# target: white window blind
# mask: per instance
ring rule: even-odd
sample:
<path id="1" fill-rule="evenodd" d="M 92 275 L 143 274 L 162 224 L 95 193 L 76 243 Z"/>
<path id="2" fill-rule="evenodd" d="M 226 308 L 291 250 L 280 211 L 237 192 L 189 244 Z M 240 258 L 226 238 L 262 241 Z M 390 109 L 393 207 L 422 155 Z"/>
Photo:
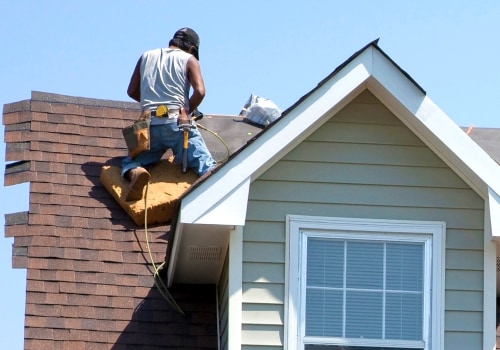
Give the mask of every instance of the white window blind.
<path id="1" fill-rule="evenodd" d="M 309 237 L 307 241 L 307 254 L 305 332 L 305 337 L 336 337 L 360 339 L 422 340 L 424 289 L 424 243 L 415 243 L 338 239 Z"/>

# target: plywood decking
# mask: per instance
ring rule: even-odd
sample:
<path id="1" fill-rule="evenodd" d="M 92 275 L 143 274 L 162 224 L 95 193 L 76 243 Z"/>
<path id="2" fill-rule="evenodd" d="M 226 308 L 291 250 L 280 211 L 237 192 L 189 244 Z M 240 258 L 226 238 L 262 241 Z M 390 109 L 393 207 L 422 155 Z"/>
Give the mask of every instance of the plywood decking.
<path id="1" fill-rule="evenodd" d="M 147 206 L 147 225 L 153 224 L 164 223 L 171 221 L 174 211 L 174 207 L 177 200 L 196 180 L 199 177 L 193 172 L 182 173 L 180 165 L 174 163 L 170 160 L 164 159 L 150 169 L 151 177 L 150 184 L 144 189 L 143 200 L 126 202 L 124 198 L 129 185 L 129 182 L 121 177 L 119 167 L 106 165 L 102 167 L 101 182 L 108 191 L 118 203 L 127 213 L 137 225 L 144 225 L 146 216 L 146 204 Z M 147 189 L 147 198 L 145 197 Z"/>

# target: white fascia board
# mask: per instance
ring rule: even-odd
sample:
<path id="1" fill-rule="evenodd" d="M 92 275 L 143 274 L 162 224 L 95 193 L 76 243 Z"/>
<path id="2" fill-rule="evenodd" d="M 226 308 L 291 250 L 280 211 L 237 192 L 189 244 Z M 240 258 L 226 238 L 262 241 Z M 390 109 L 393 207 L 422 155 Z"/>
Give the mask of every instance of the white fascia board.
<path id="1" fill-rule="evenodd" d="M 485 216 L 486 221 L 485 226 L 489 232 L 489 238 L 492 238 L 498 240 L 500 239 L 500 196 L 490 188 L 488 190 L 488 199 L 485 211 L 486 211 Z"/>
<path id="2" fill-rule="evenodd" d="M 421 123 L 438 138 L 455 157 L 450 157 L 444 160 L 456 170 L 460 171 L 466 182 L 477 190 L 479 195 L 484 199 L 488 198 L 488 188 L 491 188 L 495 193 L 500 193 L 500 166 L 476 143 L 455 123 L 440 109 L 430 98 L 426 97 L 421 104 L 416 116 Z M 469 175 L 467 170 L 472 171 L 473 174 Z M 446 151 L 440 154 L 446 156 Z M 479 178 L 479 184 L 475 177 Z M 461 162 L 466 168 L 460 165 Z"/>
<path id="3" fill-rule="evenodd" d="M 250 183 L 250 177 L 248 177 L 229 192 L 210 208 L 203 213 L 197 211 L 181 209 L 180 223 L 206 224 L 229 225 L 233 226 L 244 225 L 245 221 Z M 189 216 L 194 214 L 198 216 Z"/>
<path id="4" fill-rule="evenodd" d="M 198 187 L 184 197 L 181 203 L 181 223 L 193 223 L 204 218 L 214 220 L 223 211 L 217 208 L 224 205 L 224 199 L 229 198 L 247 201 L 248 199 L 241 196 L 232 196 L 232 192 L 238 189 L 243 193 L 242 187 L 250 178 L 250 182 L 272 165 L 292 148 L 317 129 L 326 120 L 331 117 L 332 111 L 338 110 L 347 104 L 357 91 L 366 88 L 365 83 L 371 74 L 374 48 L 369 47 L 322 85 L 268 130 L 247 146 L 228 163 L 208 178 Z M 235 208 L 246 208 L 246 204 L 238 203 Z M 197 198 L 202 194 L 203 201 Z"/>
<path id="5" fill-rule="evenodd" d="M 419 107 L 415 113 L 408 110 L 415 105 L 415 101 L 411 102 L 409 106 L 402 104 L 400 100 L 385 89 L 376 79 L 372 78 L 368 83 L 369 90 L 378 98 L 414 133 L 470 186 L 485 200 L 487 196 L 487 184 L 497 187 L 494 174 L 498 174 L 500 170 L 495 161 L 482 149 L 455 123 L 427 97 L 420 99 Z M 495 177 L 500 180 L 500 176 Z"/>
<path id="6" fill-rule="evenodd" d="M 375 50 L 373 57 L 373 73 L 367 84 L 369 89 L 418 136 L 468 183 L 485 200 L 488 196 L 488 187 L 492 188 L 496 193 L 500 193 L 500 166 L 422 91 L 405 76 L 400 69 L 381 53 Z"/>
<path id="7" fill-rule="evenodd" d="M 403 73 L 399 67 L 398 67 L 379 51 L 374 49 L 372 80 L 376 80 L 379 85 L 382 86 L 384 91 L 389 94 L 409 111 L 414 114 L 418 109 L 422 101 L 425 97 L 425 93 Z"/>

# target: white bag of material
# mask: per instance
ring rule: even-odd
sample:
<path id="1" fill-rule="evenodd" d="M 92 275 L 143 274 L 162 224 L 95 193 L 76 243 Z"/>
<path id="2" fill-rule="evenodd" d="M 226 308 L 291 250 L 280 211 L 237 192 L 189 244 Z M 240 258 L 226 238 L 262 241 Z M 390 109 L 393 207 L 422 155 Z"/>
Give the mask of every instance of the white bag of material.
<path id="1" fill-rule="evenodd" d="M 253 94 L 251 95 L 246 103 L 243 107 L 240 113 L 240 116 L 243 116 L 245 120 L 253 124 L 260 125 L 258 126 L 266 127 L 280 116 L 282 112 L 276 105 L 273 101 Z"/>

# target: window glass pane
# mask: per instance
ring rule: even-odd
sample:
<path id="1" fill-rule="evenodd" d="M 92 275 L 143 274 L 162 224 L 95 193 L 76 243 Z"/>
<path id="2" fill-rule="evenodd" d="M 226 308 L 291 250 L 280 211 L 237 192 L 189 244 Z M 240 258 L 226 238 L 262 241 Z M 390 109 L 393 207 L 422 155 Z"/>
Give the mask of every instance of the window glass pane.
<path id="1" fill-rule="evenodd" d="M 383 292 L 370 292 L 348 291 L 346 293 L 346 315 L 345 336 L 348 338 L 361 338 L 382 339 L 383 308 Z"/>
<path id="2" fill-rule="evenodd" d="M 307 267 L 307 286 L 343 288 L 344 245 L 343 241 L 330 240 L 326 239 L 310 238 L 307 244 L 307 254 L 308 258 Z"/>
<path id="3" fill-rule="evenodd" d="M 423 291 L 423 264 L 424 244 L 387 243 L 387 274 L 386 289 L 391 290 L 418 291 Z"/>
<path id="4" fill-rule="evenodd" d="M 423 303 L 423 295 L 420 293 L 388 293 L 386 295 L 386 339 L 422 340 L 423 315 L 423 311 L 422 307 Z"/>
<path id="5" fill-rule="evenodd" d="M 351 346 L 329 345 L 306 345 L 304 350 L 417 350 L 414 348 L 401 348 L 375 347 L 371 347 Z M 422 349 L 424 348 L 419 348 Z"/>
<path id="6" fill-rule="evenodd" d="M 306 336 L 317 336 L 342 337 L 342 323 L 343 295 L 342 291 L 336 291 L 321 289 L 315 289 L 308 288 L 306 292 Z"/>
<path id="7" fill-rule="evenodd" d="M 346 278 L 347 288 L 372 289 L 383 289 L 383 272 L 384 250 L 384 244 L 373 242 L 357 242 L 347 241 L 347 265 L 346 270 L 347 274 Z"/>

